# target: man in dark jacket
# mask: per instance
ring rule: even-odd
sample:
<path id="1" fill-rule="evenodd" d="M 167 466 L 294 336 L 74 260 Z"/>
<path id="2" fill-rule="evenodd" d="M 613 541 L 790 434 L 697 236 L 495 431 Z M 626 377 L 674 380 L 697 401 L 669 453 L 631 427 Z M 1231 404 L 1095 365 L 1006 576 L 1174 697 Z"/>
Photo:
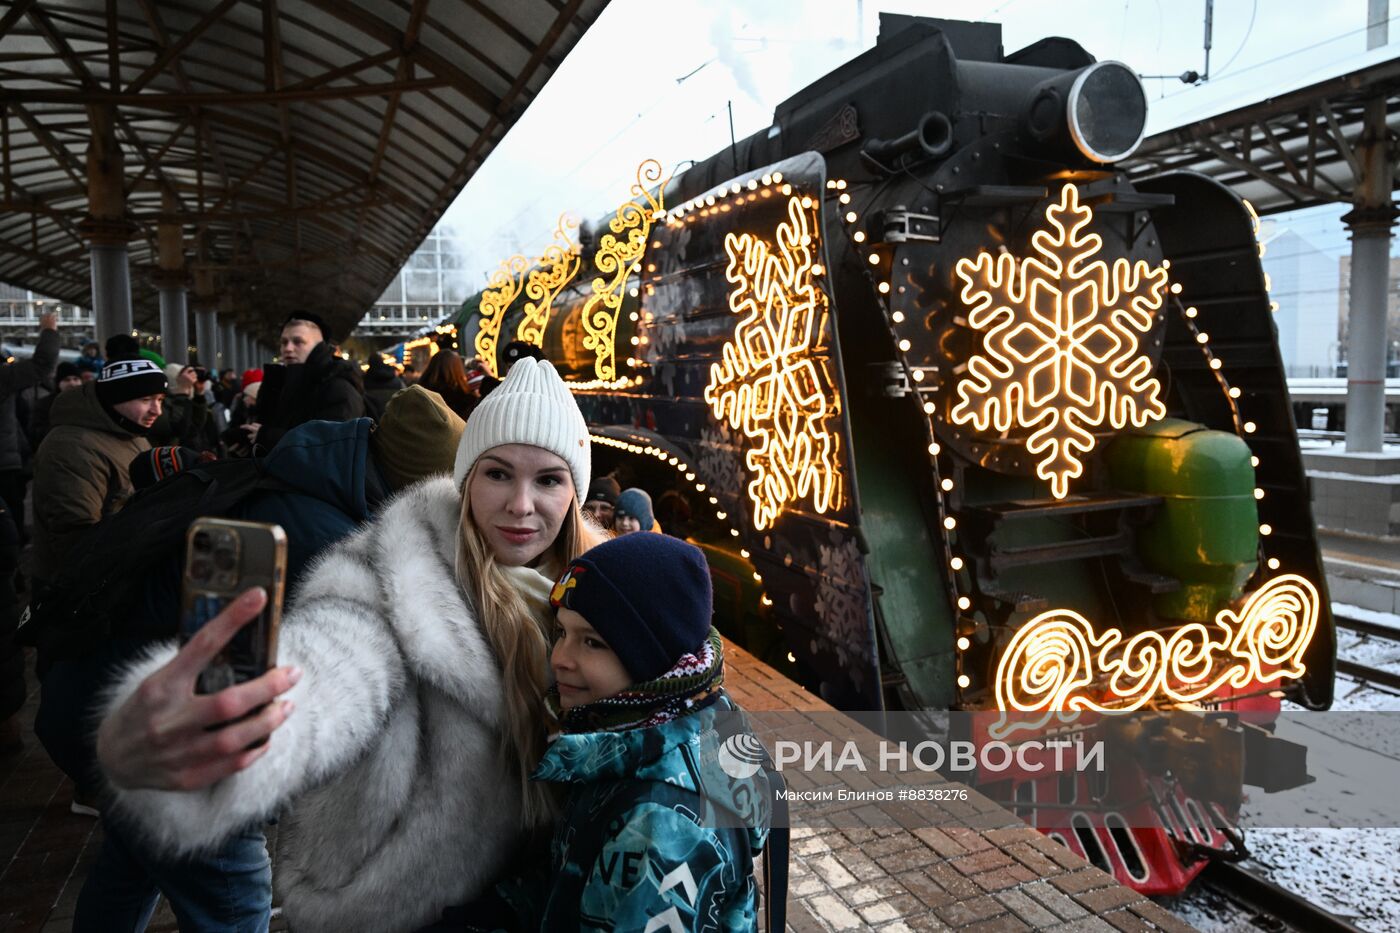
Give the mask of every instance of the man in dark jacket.
<path id="1" fill-rule="evenodd" d="M 30 408 L 29 435 L 31 449 L 36 451 L 51 427 L 51 412 L 52 406 L 57 397 L 64 392 L 81 389 L 83 382 L 80 368 L 74 363 L 62 362 L 57 365 L 54 378 L 54 391 L 35 396 Z M 38 387 L 31 387 L 30 392 L 37 393 L 41 391 Z"/>
<path id="2" fill-rule="evenodd" d="M 388 495 L 429 475 L 451 472 L 464 424 L 434 394 L 416 388 L 394 397 L 377 429 L 367 417 L 339 423 L 316 421 L 291 429 L 264 462 L 265 473 L 275 485 L 250 493 L 227 517 L 281 524 L 288 538 L 288 594 L 293 594 L 312 558 L 369 519 Z M 271 908 L 271 875 L 262 826 L 255 825 L 227 840 L 218 851 L 195 857 L 159 858 L 121 823 L 104 822 L 104 845 L 89 872 L 78 902 L 73 930 L 142 929 L 161 892 L 170 900 L 182 931 L 266 929 Z M 83 656 L 56 660 L 45 675 L 35 731 L 56 762 L 70 775 L 91 773 L 95 764 L 89 735 L 72 724 L 87 721 L 111 669 L 123 665 L 153 640 L 173 637 L 178 625 L 182 559 L 178 554 L 151 573 L 126 630 L 115 632 L 109 643 Z"/>
<path id="3" fill-rule="evenodd" d="M 78 536 L 106 516 L 120 509 L 132 492 L 128 470 L 131 459 L 150 446 L 145 436 L 159 416 L 167 379 L 159 368 L 144 358 L 107 363 L 96 382 L 60 396 L 52 407 L 52 428 L 35 456 L 33 576 L 37 585 L 55 578 Z"/>
<path id="4" fill-rule="evenodd" d="M 56 315 L 46 314 L 41 317 L 39 338 L 31 359 L 0 366 L 0 493 L 23 537 L 24 503 L 31 474 L 31 451 L 25 425 L 21 425 L 16 406 L 17 396 L 20 391 L 40 383 L 51 383 L 58 358 L 59 342 Z"/>
<path id="5" fill-rule="evenodd" d="M 326 325 L 317 315 L 299 312 L 285 321 L 280 340 L 282 364 L 266 366 L 258 403 L 261 422 L 247 424 L 244 429 L 260 449 L 269 450 L 292 428 L 313 420 L 344 421 L 362 417 L 367 414 L 359 368 L 335 356 Z"/>

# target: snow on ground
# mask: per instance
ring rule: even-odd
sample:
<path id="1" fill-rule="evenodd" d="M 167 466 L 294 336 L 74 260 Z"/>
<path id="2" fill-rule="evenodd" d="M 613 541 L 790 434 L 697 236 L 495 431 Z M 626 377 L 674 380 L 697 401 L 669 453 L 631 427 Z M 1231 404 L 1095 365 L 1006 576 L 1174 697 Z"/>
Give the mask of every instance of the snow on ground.
<path id="1" fill-rule="evenodd" d="M 1378 933 L 1400 929 L 1400 829 L 1358 829 L 1251 830 L 1246 841 L 1254 857 L 1245 866 L 1334 913 L 1351 920 L 1362 929 Z M 1214 892 L 1197 887 L 1180 898 L 1161 899 L 1164 906 L 1205 933 L 1259 933 L 1249 914 Z"/>
<path id="2" fill-rule="evenodd" d="M 1343 616 L 1392 627 L 1400 634 L 1400 616 L 1392 613 L 1377 611 L 1340 602 L 1332 602 L 1332 609 L 1335 616 Z"/>
<path id="3" fill-rule="evenodd" d="M 1250 829 L 1246 842 L 1253 856 L 1244 866 L 1373 932 L 1400 930 L 1400 828 L 1332 828 Z M 1205 933 L 1258 933 L 1250 915 L 1216 893 L 1199 886 L 1178 898 L 1162 899 L 1162 904 Z M 1400 642 L 1365 636 L 1338 628 L 1338 657 L 1400 673 Z M 1338 675 L 1333 711 L 1400 711 L 1400 693 L 1361 684 L 1349 677 Z M 1339 603 L 1332 604 L 1336 614 L 1400 628 L 1400 617 Z M 1396 796 L 1396 818 L 1400 823 L 1400 793 Z M 1285 709 L 1299 709 L 1287 703 Z"/>

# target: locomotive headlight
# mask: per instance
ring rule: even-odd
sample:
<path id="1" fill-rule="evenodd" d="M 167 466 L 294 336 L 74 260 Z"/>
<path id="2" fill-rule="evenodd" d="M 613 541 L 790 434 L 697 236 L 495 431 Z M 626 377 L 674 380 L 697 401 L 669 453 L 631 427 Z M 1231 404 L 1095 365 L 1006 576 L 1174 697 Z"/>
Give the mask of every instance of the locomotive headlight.
<path id="1" fill-rule="evenodd" d="M 1107 61 L 1094 64 L 1080 72 L 1070 89 L 1067 102 L 1067 118 L 1072 139 L 1081 153 L 1091 160 L 1104 163 L 1117 161 L 1127 157 L 1138 147 L 1144 135 L 1147 113 L 1147 99 L 1141 82 L 1133 71 L 1119 62 Z"/>
<path id="2" fill-rule="evenodd" d="M 1075 148 L 1087 159 L 1100 163 L 1111 163 L 1124 159 L 1136 150 L 1144 135 L 1147 115 L 1147 99 L 1141 81 L 1133 71 L 1119 61 L 1097 62 L 1070 75 L 1054 78 L 1041 84 L 1033 94 L 1028 117 L 1029 130 L 1033 136 L 1045 141 L 1066 131 Z"/>

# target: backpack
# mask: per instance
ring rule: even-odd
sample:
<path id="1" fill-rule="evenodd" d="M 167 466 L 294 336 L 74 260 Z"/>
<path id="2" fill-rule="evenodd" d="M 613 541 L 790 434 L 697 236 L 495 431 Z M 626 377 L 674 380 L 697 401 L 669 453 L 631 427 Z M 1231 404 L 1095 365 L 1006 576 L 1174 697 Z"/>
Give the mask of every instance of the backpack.
<path id="1" fill-rule="evenodd" d="M 18 642 L 39 649 L 44 660 L 81 656 L 116 634 L 124 634 L 129 616 L 151 574 L 182 552 L 187 528 L 197 517 L 226 515 L 254 491 L 291 489 L 288 485 L 265 474 L 261 460 L 241 459 L 208 462 L 175 474 L 135 494 L 124 507 L 83 533 L 71 551 L 61 574 L 33 601 L 21 619 Z"/>

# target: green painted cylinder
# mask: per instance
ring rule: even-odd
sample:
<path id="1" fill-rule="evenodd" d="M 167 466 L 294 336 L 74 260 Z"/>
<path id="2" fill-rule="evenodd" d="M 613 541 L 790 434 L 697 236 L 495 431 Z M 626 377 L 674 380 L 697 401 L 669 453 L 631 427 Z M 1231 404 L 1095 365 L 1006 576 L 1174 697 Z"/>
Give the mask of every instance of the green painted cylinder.
<path id="1" fill-rule="evenodd" d="M 1254 496 L 1255 480 L 1250 448 L 1238 436 L 1179 419 L 1167 419 L 1121 433 L 1107 450 L 1106 460 L 1113 484 L 1121 490 L 1162 497 L 1164 505 L 1137 533 L 1139 556 L 1147 569 L 1179 579 L 1181 589 L 1154 597 L 1154 609 L 1160 617 L 1206 622 L 1220 609 L 1239 596 L 1258 563 L 1258 513 Z"/>

